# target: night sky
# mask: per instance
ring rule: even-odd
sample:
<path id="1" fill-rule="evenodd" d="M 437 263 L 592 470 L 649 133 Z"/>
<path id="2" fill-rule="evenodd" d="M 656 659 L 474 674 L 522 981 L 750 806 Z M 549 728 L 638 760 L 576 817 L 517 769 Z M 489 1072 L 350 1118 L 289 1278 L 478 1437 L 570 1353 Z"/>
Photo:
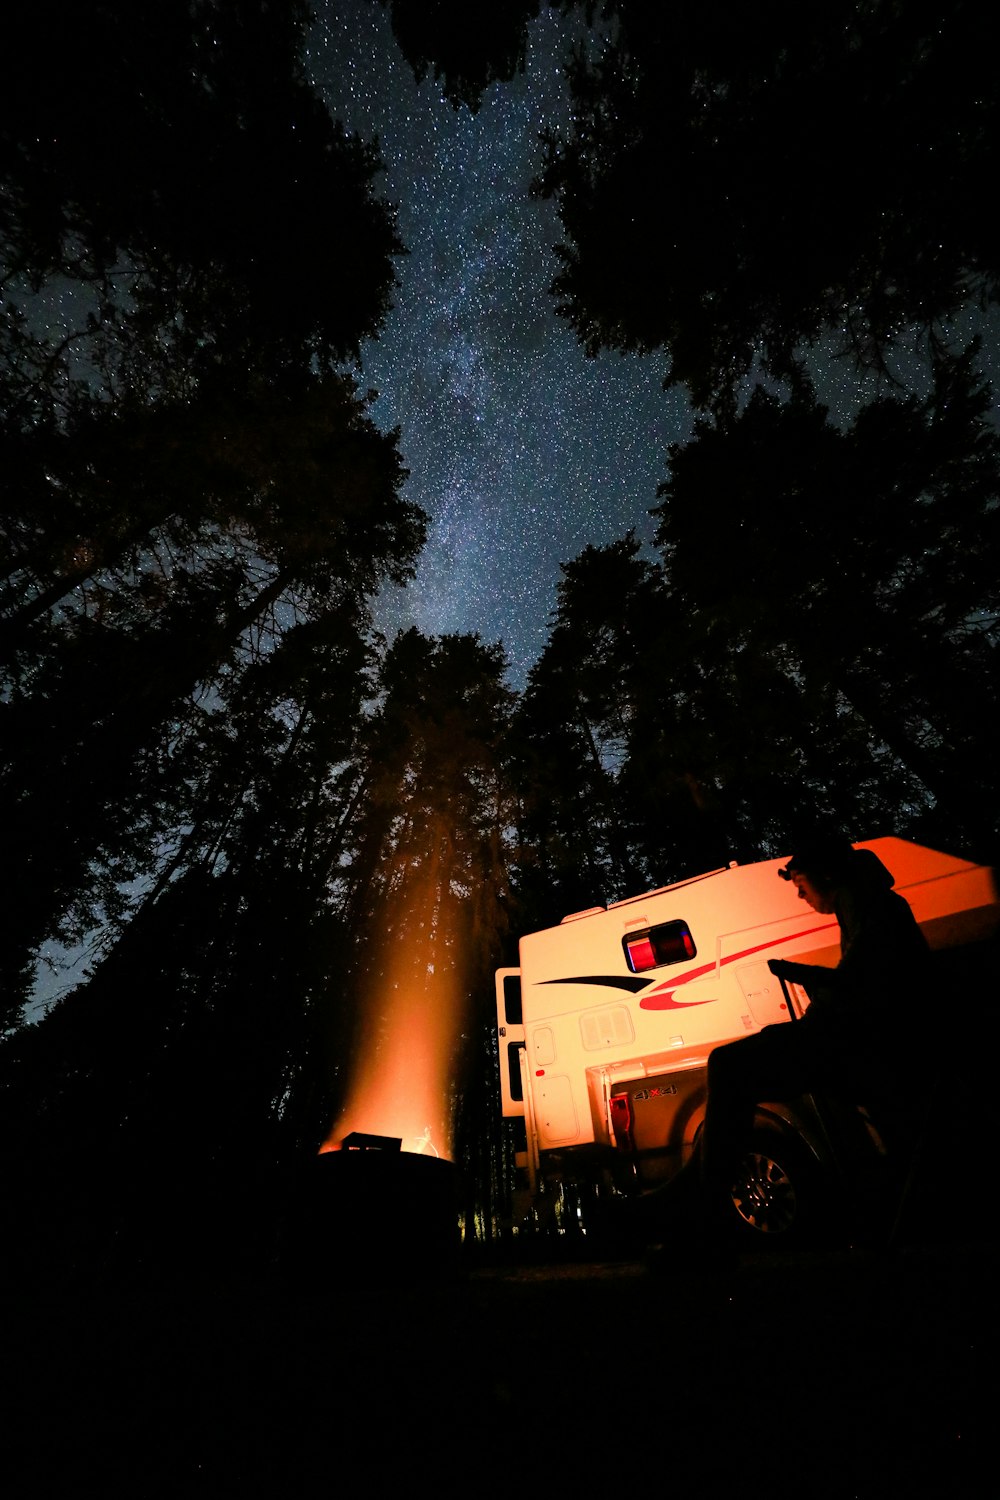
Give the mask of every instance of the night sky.
<path id="1" fill-rule="evenodd" d="M 399 427 L 411 494 L 432 518 L 415 585 L 382 605 L 380 623 L 387 632 L 414 623 L 427 633 L 474 630 L 487 641 L 502 639 L 510 659 L 512 684 L 518 687 L 544 644 L 561 564 L 588 545 L 612 542 L 631 528 L 648 541 L 657 484 L 666 476 L 666 446 L 689 435 L 693 418 L 682 391 L 664 391 L 665 356 L 586 356 L 546 290 L 558 267 L 553 247 L 562 237 L 554 203 L 532 200 L 528 187 L 541 166 L 540 130 L 567 118 L 561 62 L 580 22 L 544 12 L 531 27 L 526 75 L 489 90 L 477 115 L 450 105 L 431 76 L 418 87 L 393 38 L 387 12 L 366 0 L 320 0 L 307 56 L 309 74 L 332 114 L 369 141 L 377 135 L 386 166 L 380 191 L 398 209 L 399 230 L 411 254 L 399 263 L 395 305 L 379 341 L 365 349 L 360 383 L 380 391 L 372 414 L 383 428 Z M 874 392 L 871 382 L 861 388 L 845 361 L 831 361 L 821 349 L 812 363 L 819 395 L 841 421 Z M 896 369 L 916 388 L 926 388 L 926 369 L 903 357 Z M 996 368 L 997 318 L 988 331 L 988 367 Z M 962 333 L 980 326 L 971 317 Z"/>
<path id="2" fill-rule="evenodd" d="M 432 518 L 415 585 L 383 611 L 383 629 L 414 623 L 428 633 L 475 630 L 487 641 L 504 640 L 516 686 L 544 644 L 560 566 L 588 544 L 612 541 L 634 527 L 646 539 L 667 445 L 691 430 L 685 396 L 662 391 L 664 360 L 611 353 L 588 360 L 546 290 L 558 267 L 552 247 L 562 236 L 553 203 L 531 200 L 528 187 L 541 165 L 539 131 L 566 111 L 560 61 L 569 32 L 563 19 L 544 14 L 532 28 L 527 75 L 490 90 L 477 114 L 454 109 L 431 77 L 418 88 L 380 6 L 331 0 L 317 6 L 319 18 L 307 55 L 311 74 L 331 113 L 368 140 L 377 135 L 388 171 L 380 180 L 382 194 L 398 208 L 400 233 L 411 254 L 399 263 L 396 304 L 379 341 L 365 349 L 362 383 L 381 392 L 372 414 L 382 427 L 399 427 L 411 494 Z"/>

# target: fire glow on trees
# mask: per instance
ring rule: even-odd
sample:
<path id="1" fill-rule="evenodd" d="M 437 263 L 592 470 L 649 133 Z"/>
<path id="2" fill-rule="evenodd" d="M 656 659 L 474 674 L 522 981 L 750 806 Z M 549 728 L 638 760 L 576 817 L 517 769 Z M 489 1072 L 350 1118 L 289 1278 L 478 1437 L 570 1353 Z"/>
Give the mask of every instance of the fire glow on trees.
<path id="1" fill-rule="evenodd" d="M 379 928 L 380 955 L 374 955 L 368 993 L 361 998 L 366 1018 L 356 1042 L 347 1099 L 321 1151 L 339 1150 L 346 1135 L 355 1132 L 400 1138 L 402 1151 L 452 1158 L 452 1082 L 463 1013 L 464 994 L 454 930 L 457 906 L 433 862 L 425 872 L 410 870 L 394 922 Z"/>

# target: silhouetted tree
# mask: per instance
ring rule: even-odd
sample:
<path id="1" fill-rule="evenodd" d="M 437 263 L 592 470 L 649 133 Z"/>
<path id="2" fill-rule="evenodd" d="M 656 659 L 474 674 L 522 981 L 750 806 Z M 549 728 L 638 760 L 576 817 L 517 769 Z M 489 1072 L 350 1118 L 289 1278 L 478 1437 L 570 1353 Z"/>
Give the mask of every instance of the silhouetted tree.
<path id="1" fill-rule="evenodd" d="M 517 878 L 520 892 L 537 925 L 638 888 L 645 879 L 628 814 L 618 794 L 618 776 L 628 740 L 637 683 L 647 649 L 650 623 L 655 613 L 655 569 L 638 555 L 640 547 L 632 535 L 606 548 L 589 547 L 563 568 L 549 640 L 530 674 L 517 715 L 514 754 L 519 797 L 518 825 L 520 848 Z"/>
<path id="2" fill-rule="evenodd" d="M 650 4 L 645 0 L 582 1 L 558 7 L 578 17 L 577 45 L 567 63 L 572 102 L 570 126 L 550 131 L 539 190 L 557 201 L 565 235 L 554 293 L 585 347 L 665 352 L 669 382 L 685 384 L 697 406 L 727 405 L 739 381 L 761 360 L 774 376 L 795 380 L 806 348 L 822 337 L 876 372 L 888 368 L 893 347 L 915 330 L 934 331 L 970 302 L 997 299 L 1000 259 L 987 185 L 998 176 L 1000 89 L 992 63 L 998 45 L 997 17 L 975 0 L 921 5 L 840 0 L 819 7 L 782 3 L 750 8 L 733 0 Z M 467 99 L 494 76 L 481 54 L 489 35 L 439 27 L 432 7 L 412 5 L 400 16 L 396 34 L 417 70 L 438 69 L 455 99 Z M 500 0 L 490 10 L 498 77 L 516 60 L 534 7 Z"/>
<path id="3" fill-rule="evenodd" d="M 95 875 L 110 869 L 114 880 L 131 879 L 155 866 L 155 799 L 161 764 L 175 753 L 198 693 L 210 692 L 219 674 L 232 674 L 282 634 L 282 618 L 320 618 L 325 608 L 371 597 L 384 579 L 405 580 L 422 537 L 422 514 L 400 494 L 404 477 L 394 438 L 377 432 L 348 382 L 327 380 L 293 403 L 275 398 L 257 433 L 246 465 L 234 464 L 204 498 L 208 517 L 200 526 L 174 517 L 137 552 L 134 570 L 96 575 L 55 623 L 45 620 L 16 659 L 11 694 L 0 710 L 6 762 L 0 788 L 13 858 L 4 873 L 8 908 L 17 918 L 4 960 L 13 995 L 36 947 L 71 911 L 76 928 L 90 916 Z M 225 523 L 218 517 L 220 488 L 225 491 Z M 136 863 L 120 864 L 123 845 Z M 187 529 L 184 553 L 177 532 Z M 216 432 L 225 452 L 226 431 Z M 142 829 L 139 841 L 126 830 Z"/>
<path id="4" fill-rule="evenodd" d="M 9 18 L 8 55 L 17 58 L 0 110 L 0 180 L 7 189 L 0 228 L 5 248 L 6 294 L 16 303 L 57 276 L 65 299 L 79 314 L 71 351 L 92 350 L 95 367 L 126 388 L 179 388 L 215 369 L 235 385 L 253 371 L 300 370 L 312 361 L 324 366 L 355 354 L 384 318 L 394 277 L 391 259 L 401 251 L 388 210 L 371 196 L 376 154 L 333 122 L 305 78 L 300 55 L 310 11 L 298 0 L 275 6 L 259 0 L 82 3 L 66 9 L 44 1 Z M 27 369 L 22 399 L 34 400 L 38 371 Z M 62 360 L 70 349 L 53 345 L 53 356 Z"/>
<path id="5" fill-rule="evenodd" d="M 541 10 L 541 0 L 510 0 L 470 10 L 463 0 L 378 0 L 390 12 L 393 32 L 418 81 L 431 72 L 453 104 L 477 110 L 484 92 L 495 82 L 508 82 L 525 64 L 527 25 Z"/>
<path id="6" fill-rule="evenodd" d="M 31 1163 L 40 1182 L 69 1148 L 88 1165 L 87 1184 L 103 1231 L 90 1231 L 109 1252 L 115 1232 L 135 1237 L 143 1255 L 173 1253 L 179 1236 L 209 1255 L 217 1236 L 232 1242 L 272 1234 L 279 1169 L 317 1143 L 328 1123 L 337 1064 L 337 1026 L 345 1030 L 336 982 L 349 946 L 337 902 L 339 874 L 355 802 L 352 775 L 362 706 L 370 688 L 371 644 L 364 614 L 332 608 L 322 619 L 287 630 L 271 651 L 220 687 L 220 701 L 202 709 L 199 731 L 178 739 L 169 772 L 171 809 L 187 826 L 166 828 L 158 878 L 145 886 L 138 910 L 105 929 L 104 950 L 85 984 L 8 1042 L 0 1090 L 0 1116 L 18 1132 L 20 1172 Z M 29 1218 L 38 1208 L 28 1191 L 23 1206 Z M 256 1210 L 242 1218 L 254 1193 Z M 51 1231 L 43 1212 L 40 1233 Z"/>
<path id="7" fill-rule="evenodd" d="M 565 568 L 549 642 L 530 678 L 517 718 L 514 757 L 520 795 L 518 890 L 535 926 L 558 920 L 568 911 L 628 895 L 733 859 L 758 856 L 779 808 L 771 803 L 781 781 L 793 786 L 802 766 L 790 727 L 769 721 L 767 736 L 747 736 L 749 716 L 766 717 L 775 700 L 756 698 L 749 712 L 720 671 L 703 618 L 673 596 L 661 567 L 641 555 L 638 541 L 631 535 L 604 548 L 589 547 Z M 757 781 L 769 783 L 768 796 L 750 793 Z M 783 686 L 779 669 L 771 674 Z"/>
<path id="8" fill-rule="evenodd" d="M 435 1033 L 445 1006 L 444 1036 L 451 1055 L 453 1096 L 444 1108 L 455 1117 L 463 1159 L 488 1162 L 501 1145 L 497 1085 L 490 1049 L 496 1034 L 491 972 L 503 960 L 510 924 L 511 794 L 506 762 L 512 694 L 505 684 L 503 650 L 467 634 L 427 638 L 412 629 L 398 636 L 386 656 L 379 678 L 380 706 L 366 729 L 362 764 L 364 788 L 355 828 L 355 852 L 345 878 L 345 915 L 356 940 L 346 978 L 356 1017 L 356 1050 L 377 1056 L 384 1044 L 382 1028 L 395 1028 L 418 1053 L 423 1032 Z M 469 1192 L 488 1191 L 490 1170 L 471 1173 Z M 483 1206 L 469 1203 L 466 1216 L 470 1225 Z"/>
<path id="9" fill-rule="evenodd" d="M 749 684 L 763 660 L 780 665 L 792 689 L 783 708 L 813 773 L 824 764 L 823 780 L 849 808 L 866 785 L 885 783 L 883 795 L 864 792 L 862 802 L 905 823 L 916 817 L 943 842 L 979 845 L 995 836 L 999 790 L 988 738 L 997 692 L 998 441 L 989 417 L 989 393 L 976 376 L 972 354 L 936 359 L 934 389 L 927 398 L 885 399 L 862 411 L 854 425 L 842 433 L 805 394 L 785 403 L 758 390 L 740 416 L 725 424 L 699 423 L 694 441 L 671 451 L 671 478 L 663 485 L 658 534 L 674 603 L 700 622 L 713 675 Z"/>

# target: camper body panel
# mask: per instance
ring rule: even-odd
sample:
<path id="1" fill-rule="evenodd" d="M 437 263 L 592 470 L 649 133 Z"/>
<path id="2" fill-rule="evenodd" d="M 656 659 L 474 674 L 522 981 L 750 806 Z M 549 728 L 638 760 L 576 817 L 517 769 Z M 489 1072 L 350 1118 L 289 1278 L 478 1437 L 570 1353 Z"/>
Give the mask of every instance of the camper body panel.
<path id="1" fill-rule="evenodd" d="M 781 860 L 728 869 L 524 937 L 520 946 L 524 1031 L 530 1084 L 535 1099 L 539 1149 L 614 1142 L 607 1101 L 613 1083 L 701 1069 L 713 1047 L 790 1017 L 780 984 L 767 970 L 766 956 L 796 957 L 810 962 L 837 962 L 837 923 L 806 908 L 791 885 L 776 878 Z M 696 948 L 692 957 L 638 974 L 630 968 L 623 939 L 671 923 L 684 923 Z"/>

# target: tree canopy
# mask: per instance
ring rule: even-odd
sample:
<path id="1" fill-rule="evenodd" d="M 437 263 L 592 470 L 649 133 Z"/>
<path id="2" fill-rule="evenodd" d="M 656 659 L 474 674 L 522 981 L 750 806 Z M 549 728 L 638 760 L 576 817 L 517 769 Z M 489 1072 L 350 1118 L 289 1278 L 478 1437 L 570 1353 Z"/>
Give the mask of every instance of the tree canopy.
<path id="1" fill-rule="evenodd" d="M 879 373 L 889 369 L 902 342 L 937 331 L 969 304 L 997 301 L 1000 257 L 988 185 L 999 175 L 1000 91 L 992 61 L 998 45 L 997 17 L 975 0 L 932 4 L 848 0 L 808 7 L 782 0 L 753 8 L 728 0 L 650 4 L 642 0 L 558 5 L 580 19 L 579 43 L 567 61 L 571 123 L 550 128 L 538 188 L 557 203 L 565 237 L 557 249 L 563 265 L 552 286 L 559 307 L 591 354 L 601 349 L 663 351 L 668 382 L 685 386 L 698 407 L 730 402 L 740 381 L 760 364 L 775 377 L 795 380 L 805 354 L 819 341 Z M 474 30 L 437 28 L 431 7 L 414 6 L 394 20 L 400 45 L 419 71 L 434 65 L 457 102 L 488 86 L 494 76 L 480 58 L 486 39 Z M 497 77 L 505 77 L 536 6 L 500 2 L 490 7 Z"/>
<path id="2" fill-rule="evenodd" d="M 124 0 L 66 7 L 42 2 L 11 17 L 8 45 L 18 59 L 0 108 L 0 180 L 3 184 L 6 295 L 59 277 L 77 307 L 91 310 L 90 324 L 67 333 L 79 362 L 81 341 L 100 347 L 94 358 L 117 366 L 121 383 L 177 383 L 224 368 L 227 383 L 263 366 L 271 377 L 355 355 L 387 313 L 400 244 L 390 212 L 370 192 L 379 161 L 376 152 L 334 123 L 305 80 L 299 54 L 310 11 L 298 0 L 275 6 L 263 0 L 170 0 L 131 4 Z"/>
<path id="3" fill-rule="evenodd" d="M 188 806 L 173 769 L 235 694 L 242 674 L 279 646 L 289 626 L 352 614 L 371 635 L 367 608 L 383 581 L 407 579 L 423 538 L 424 515 L 406 497 L 396 435 L 378 431 L 344 362 L 379 325 L 387 310 L 399 244 L 391 212 L 374 194 L 377 154 L 335 124 L 304 81 L 298 54 L 308 13 L 301 5 L 196 4 L 78 6 L 67 20 L 44 5 L 17 17 L 24 62 L 5 97 L 0 146 L 5 313 L 0 373 L 4 489 L 0 520 L 4 563 L 0 589 L 0 731 L 5 751 L 0 793 L 11 853 L 4 870 L 4 903 L 13 936 L 0 957 L 8 1012 L 25 998 L 35 957 L 45 937 L 78 938 L 102 913 L 119 910 L 123 886 L 154 878 Z"/>

